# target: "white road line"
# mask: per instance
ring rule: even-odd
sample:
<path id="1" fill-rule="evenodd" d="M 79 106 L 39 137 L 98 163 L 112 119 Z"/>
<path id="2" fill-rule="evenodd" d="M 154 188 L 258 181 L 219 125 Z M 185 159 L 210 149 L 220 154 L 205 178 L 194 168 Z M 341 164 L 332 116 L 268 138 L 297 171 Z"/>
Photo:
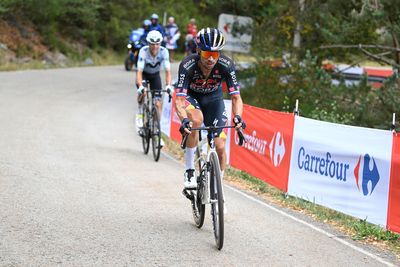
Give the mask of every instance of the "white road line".
<path id="1" fill-rule="evenodd" d="M 394 264 L 386 261 L 378 256 L 375 255 L 367 251 L 348 242 L 340 238 L 339 238 L 332 234 L 305 221 L 295 217 L 266 203 L 251 196 L 239 190 L 228 185 L 224 184 L 224 187 L 226 187 L 235 192 L 257 203 L 274 211 L 295 221 L 309 227 L 314 230 L 323 234 L 347 246 L 352 248 L 357 251 L 366 255 L 378 261 L 379 262 L 388 266 L 395 266 Z"/>
<path id="2" fill-rule="evenodd" d="M 320 233 L 325 235 L 330 238 L 335 240 L 365 255 L 370 257 L 379 262 L 388 266 L 395 266 L 394 264 L 386 261 L 380 257 L 373 254 L 363 249 L 340 238 L 339 238 L 332 234 L 305 221 L 295 217 L 266 203 L 251 196 L 231 186 L 224 184 L 224 187 L 228 188 L 233 191 L 247 198 L 248 199 L 253 201 L 278 213 L 293 220 L 306 226 Z M 180 165 L 184 165 L 166 152 L 162 152 L 163 155 L 179 164 Z"/>

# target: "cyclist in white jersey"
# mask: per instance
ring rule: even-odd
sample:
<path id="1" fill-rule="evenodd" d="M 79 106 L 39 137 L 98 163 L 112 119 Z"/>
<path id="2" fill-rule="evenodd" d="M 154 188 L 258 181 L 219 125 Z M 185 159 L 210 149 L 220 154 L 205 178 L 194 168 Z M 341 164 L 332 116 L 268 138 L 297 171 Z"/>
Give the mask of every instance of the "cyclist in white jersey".
<path id="1" fill-rule="evenodd" d="M 161 81 L 160 72 L 162 66 L 165 70 L 166 90 L 174 91 L 171 85 L 171 75 L 168 49 L 161 47 L 162 37 L 161 32 L 153 30 L 149 32 L 146 38 L 149 45 L 142 47 L 139 52 L 138 57 L 136 80 L 137 91 L 138 95 L 138 105 L 139 109 L 136 118 L 136 125 L 139 130 L 143 125 L 143 111 L 142 109 L 144 97 L 143 98 L 144 87 L 141 81 L 146 80 L 150 82 L 150 90 L 163 90 Z M 156 104 L 159 114 L 161 114 L 161 92 L 155 92 L 154 96 L 156 100 Z"/>

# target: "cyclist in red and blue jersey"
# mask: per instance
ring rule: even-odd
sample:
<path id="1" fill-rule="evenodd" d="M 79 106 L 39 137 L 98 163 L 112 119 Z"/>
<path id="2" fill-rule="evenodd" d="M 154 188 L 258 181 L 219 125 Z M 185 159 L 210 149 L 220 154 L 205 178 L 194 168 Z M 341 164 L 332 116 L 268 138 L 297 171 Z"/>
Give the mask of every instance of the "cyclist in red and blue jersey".
<path id="1" fill-rule="evenodd" d="M 181 120 L 180 132 L 183 134 L 189 134 L 187 141 L 185 154 L 186 170 L 184 176 L 184 187 L 187 189 L 194 189 L 197 185 L 194 163 L 195 152 L 198 140 L 198 134 L 191 134 L 190 127 L 201 127 L 203 122 L 206 126 L 222 126 L 226 125 L 228 119 L 223 100 L 222 83 L 224 80 L 227 84 L 229 93 L 232 100 L 232 111 L 234 115 L 233 121 L 237 128 L 246 128 L 242 119 L 243 105 L 236 76 L 234 61 L 220 52 L 225 44 L 225 38 L 219 30 L 214 28 L 206 28 L 199 31 L 196 37 L 197 47 L 197 54 L 190 55 L 183 60 L 180 64 L 178 77 L 178 81 L 176 89 L 177 93 L 176 106 L 177 114 Z M 226 134 L 222 129 L 215 133 L 215 144 L 221 167 L 221 171 L 222 177 L 226 166 L 226 155 L 225 148 Z"/>

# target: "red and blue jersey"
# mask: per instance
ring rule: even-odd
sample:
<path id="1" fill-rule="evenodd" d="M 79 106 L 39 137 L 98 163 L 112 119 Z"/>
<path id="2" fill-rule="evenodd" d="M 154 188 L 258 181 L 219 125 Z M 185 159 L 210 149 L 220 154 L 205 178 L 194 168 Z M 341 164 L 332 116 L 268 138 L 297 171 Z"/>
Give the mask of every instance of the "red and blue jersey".
<path id="1" fill-rule="evenodd" d="M 239 94 L 239 84 L 237 81 L 235 67 L 233 60 L 226 56 L 221 54 L 217 62 L 208 77 L 204 77 L 203 73 L 198 65 L 200 59 L 200 55 L 194 54 L 187 57 L 181 62 L 179 68 L 178 81 L 176 89 L 177 95 L 179 97 L 186 97 L 188 93 L 193 92 L 197 94 L 203 94 L 205 95 L 222 89 L 222 82 L 225 81 L 230 95 Z"/>

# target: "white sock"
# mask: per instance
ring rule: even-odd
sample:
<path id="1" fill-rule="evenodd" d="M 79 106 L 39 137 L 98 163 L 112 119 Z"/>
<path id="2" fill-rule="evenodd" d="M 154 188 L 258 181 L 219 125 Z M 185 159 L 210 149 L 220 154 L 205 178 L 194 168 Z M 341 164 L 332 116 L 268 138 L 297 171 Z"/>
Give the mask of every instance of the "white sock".
<path id="1" fill-rule="evenodd" d="M 142 114 L 143 112 L 143 102 L 142 104 L 138 103 L 138 114 Z"/>
<path id="2" fill-rule="evenodd" d="M 185 158 L 186 169 L 195 169 L 194 162 L 195 155 L 196 149 L 196 147 L 192 148 L 187 147 L 186 149 Z"/>

